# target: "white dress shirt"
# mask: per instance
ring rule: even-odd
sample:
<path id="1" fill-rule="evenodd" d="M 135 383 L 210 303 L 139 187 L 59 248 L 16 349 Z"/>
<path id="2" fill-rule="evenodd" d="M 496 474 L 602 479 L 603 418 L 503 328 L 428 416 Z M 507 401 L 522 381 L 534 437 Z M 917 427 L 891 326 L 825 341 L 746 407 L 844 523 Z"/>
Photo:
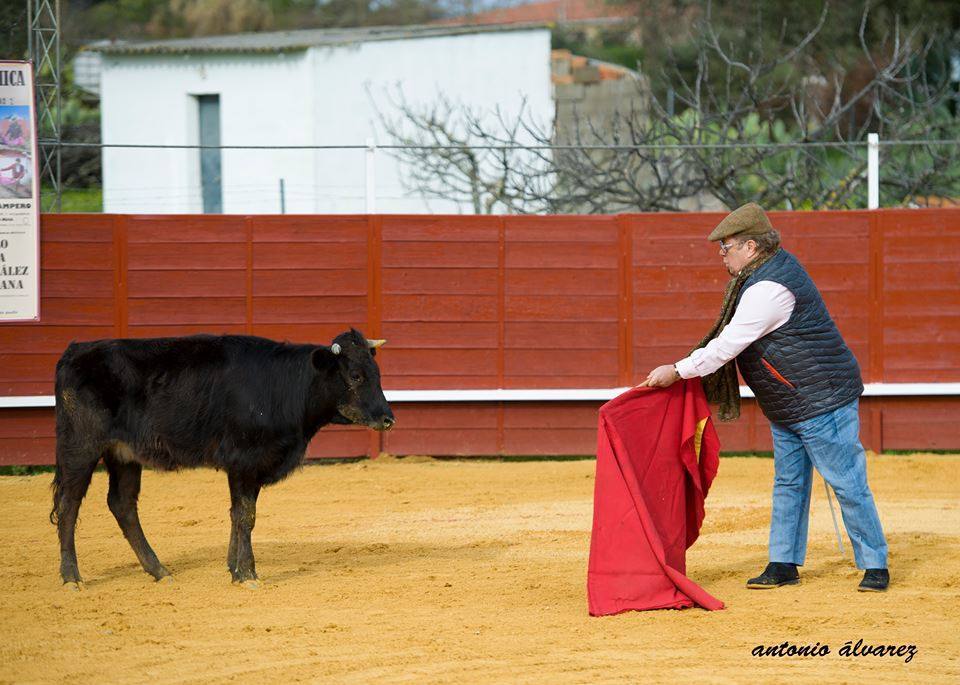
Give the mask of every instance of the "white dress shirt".
<path id="1" fill-rule="evenodd" d="M 685 379 L 709 375 L 737 356 L 750 344 L 785 324 L 792 314 L 795 304 L 795 298 L 791 291 L 781 284 L 771 281 L 760 281 L 745 289 L 733 317 L 717 336 L 704 347 L 694 351 L 691 355 L 677 362 L 675 366 L 681 377 Z"/>

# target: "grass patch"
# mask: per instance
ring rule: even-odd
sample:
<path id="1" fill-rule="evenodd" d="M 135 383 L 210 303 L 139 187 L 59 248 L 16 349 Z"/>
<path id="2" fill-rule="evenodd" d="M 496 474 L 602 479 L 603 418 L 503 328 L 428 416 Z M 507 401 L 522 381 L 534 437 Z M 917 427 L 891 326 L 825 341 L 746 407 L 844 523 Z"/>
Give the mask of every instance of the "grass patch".
<path id="1" fill-rule="evenodd" d="M 11 465 L 9 466 L 0 466 L 0 476 L 26 476 L 35 475 L 43 473 L 52 473 L 55 467 L 51 465 L 37 466 L 29 466 Z"/>
<path id="2" fill-rule="evenodd" d="M 523 462 L 566 462 L 595 460 L 595 455 L 586 454 L 582 455 L 485 455 L 479 456 L 445 455 L 438 456 L 428 455 L 384 455 L 384 459 L 395 459 L 399 461 L 409 458 L 413 460 L 433 459 L 439 461 L 470 461 L 514 463 Z M 53 472 L 55 467 L 51 465 L 33 466 L 10 465 L 0 467 L 0 476 L 27 476 Z M 369 457 L 338 457 L 310 458 L 305 461 L 304 467 L 320 466 L 320 467 L 355 463 L 369 460 Z M 885 451 L 879 456 L 910 456 L 918 454 L 956 455 L 959 450 L 934 450 L 895 450 Z M 755 452 L 720 452 L 721 458 L 752 458 L 771 459 L 774 455 L 769 450 Z M 106 470 L 102 464 L 97 466 L 97 472 Z M 153 470 L 146 466 L 144 470 Z"/>
<path id="3" fill-rule="evenodd" d="M 305 460 L 303 465 L 304 467 L 317 466 L 328 466 L 340 464 L 349 464 L 367 460 L 369 457 L 322 457 L 320 458 L 309 458 Z"/>
<path id="4" fill-rule="evenodd" d="M 471 456 L 436 456 L 434 459 L 450 461 L 456 460 L 469 461 L 492 461 L 512 463 L 523 462 L 543 462 L 547 461 L 554 462 L 580 461 L 587 460 L 595 460 L 595 455 L 493 455 Z"/>
<path id="5" fill-rule="evenodd" d="M 914 449 L 910 450 L 885 450 L 879 454 L 882 456 L 910 456 L 920 454 L 951 455 L 957 454 L 960 450 L 956 449 Z"/>
<path id="6" fill-rule="evenodd" d="M 61 190 L 61 213 L 102 213 L 103 209 L 102 194 L 102 188 L 70 188 Z M 52 188 L 42 188 L 41 196 L 52 192 Z"/>

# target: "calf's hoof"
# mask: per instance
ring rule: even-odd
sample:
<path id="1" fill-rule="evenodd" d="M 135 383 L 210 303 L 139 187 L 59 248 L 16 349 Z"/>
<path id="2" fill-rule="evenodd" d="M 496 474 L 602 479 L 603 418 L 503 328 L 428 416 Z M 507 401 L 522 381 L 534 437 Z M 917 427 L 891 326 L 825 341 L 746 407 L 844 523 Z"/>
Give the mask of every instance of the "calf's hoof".
<path id="1" fill-rule="evenodd" d="M 67 581 L 63 583 L 63 589 L 70 592 L 79 592 L 84 589 L 84 585 L 82 581 Z"/>
<path id="2" fill-rule="evenodd" d="M 250 582 L 256 582 L 258 578 L 255 572 L 243 571 L 232 571 L 231 570 L 232 583 L 236 585 L 244 584 Z"/>
<path id="3" fill-rule="evenodd" d="M 147 572 L 154 577 L 154 579 L 159 582 L 168 578 L 173 579 L 171 574 L 165 567 L 161 566 L 155 570 L 149 571 Z"/>
<path id="4" fill-rule="evenodd" d="M 169 574 L 156 578 L 156 582 L 159 584 L 169 585 L 173 585 L 175 582 L 173 576 Z"/>

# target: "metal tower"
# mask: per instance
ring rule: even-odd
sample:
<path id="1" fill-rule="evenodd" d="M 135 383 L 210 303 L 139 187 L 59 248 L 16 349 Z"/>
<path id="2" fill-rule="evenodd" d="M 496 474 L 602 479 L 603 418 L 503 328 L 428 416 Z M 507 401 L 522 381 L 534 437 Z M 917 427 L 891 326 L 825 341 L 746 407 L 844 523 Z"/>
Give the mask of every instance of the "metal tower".
<path id="1" fill-rule="evenodd" d="M 37 138 L 39 153 L 40 183 L 51 188 L 45 193 L 41 193 L 41 210 L 59 212 L 61 208 L 61 63 L 60 36 L 60 0 L 27 0 L 28 38 L 28 51 L 34 67 L 37 115 Z"/>

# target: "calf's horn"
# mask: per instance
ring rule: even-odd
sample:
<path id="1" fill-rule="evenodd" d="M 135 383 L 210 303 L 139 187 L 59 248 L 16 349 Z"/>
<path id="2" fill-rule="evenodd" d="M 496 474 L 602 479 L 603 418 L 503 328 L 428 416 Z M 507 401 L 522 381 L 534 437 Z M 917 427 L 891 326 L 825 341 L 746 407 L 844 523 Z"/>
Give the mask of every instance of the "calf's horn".
<path id="1" fill-rule="evenodd" d="M 378 348 L 388 342 L 384 339 L 377 339 L 375 340 L 367 339 L 367 343 L 369 348 L 374 349 Z"/>
<path id="2" fill-rule="evenodd" d="M 335 343 L 330 348 L 333 354 L 338 355 L 339 355 L 341 351 L 341 347 L 339 344 Z"/>

